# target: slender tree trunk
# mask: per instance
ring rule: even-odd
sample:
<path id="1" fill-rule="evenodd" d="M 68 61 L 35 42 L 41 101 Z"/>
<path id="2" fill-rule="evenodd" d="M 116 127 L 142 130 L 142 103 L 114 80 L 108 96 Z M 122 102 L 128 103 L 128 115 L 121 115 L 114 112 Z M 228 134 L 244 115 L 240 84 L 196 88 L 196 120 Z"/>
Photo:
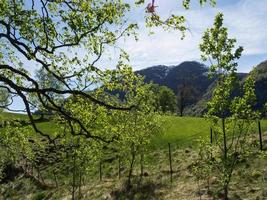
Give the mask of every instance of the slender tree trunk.
<path id="1" fill-rule="evenodd" d="M 75 180 L 76 172 L 76 156 L 74 152 L 73 159 L 73 172 L 72 176 L 73 174 L 72 180 L 73 178 L 72 183 L 72 200 L 75 200 L 75 191 L 76 183 L 75 185 L 76 178 Z"/>
<path id="2" fill-rule="evenodd" d="M 32 163 L 31 166 L 31 173 L 34 177 L 34 167 Z"/>
<path id="3" fill-rule="evenodd" d="M 225 118 L 222 118 L 222 126 L 223 136 L 224 150 L 224 158 L 226 162 L 227 156 L 227 140 L 226 136 L 225 123 Z"/>
<path id="4" fill-rule="evenodd" d="M 228 185 L 225 185 L 224 188 L 224 198 L 223 196 L 224 200 L 228 200 Z"/>
<path id="5" fill-rule="evenodd" d="M 79 172 L 80 170 L 79 175 L 79 199 L 82 199 L 82 194 L 81 190 L 82 182 L 82 173 L 80 169 Z"/>
<path id="6" fill-rule="evenodd" d="M 58 182 L 56 174 L 57 173 L 53 170 L 54 179 L 56 186 L 57 190 L 58 188 Z"/>
<path id="7" fill-rule="evenodd" d="M 260 146 L 260 150 L 263 150 L 263 146 L 262 137 L 261 124 L 259 119 L 258 124 L 259 136 Z"/>
<path id="8" fill-rule="evenodd" d="M 131 161 L 130 168 L 128 176 L 127 189 L 129 190 L 131 186 L 131 180 L 133 169 L 135 158 L 135 151 L 134 144 L 132 144 L 131 151 L 132 157 Z"/>
<path id="9" fill-rule="evenodd" d="M 44 178 L 43 177 L 40 171 L 39 170 L 40 177 L 43 184 L 45 184 Z"/>
<path id="10" fill-rule="evenodd" d="M 143 152 L 141 152 L 140 157 L 140 179 L 142 182 L 142 178 L 144 173 L 144 164 L 143 166 L 144 162 L 144 156 Z"/>
<path id="11" fill-rule="evenodd" d="M 227 165 L 227 140 L 226 136 L 225 123 L 225 118 L 222 118 L 222 127 L 223 135 L 224 151 L 224 161 L 223 161 L 225 166 L 224 166 L 226 169 Z M 223 188 L 224 192 L 224 200 L 228 200 L 228 184 L 229 183 L 225 184 Z"/>
<path id="12" fill-rule="evenodd" d="M 40 176 L 39 167 L 37 165 L 37 176 L 39 182 L 40 180 Z"/>
<path id="13" fill-rule="evenodd" d="M 44 185 L 44 180 L 41 174 L 39 166 L 37 166 L 37 174 L 38 180 L 39 182 L 41 178 L 41 181 Z"/>
<path id="14" fill-rule="evenodd" d="M 180 109 L 179 107 L 180 115 L 181 118 L 183 115 L 184 108 L 183 103 L 184 102 L 180 102 L 180 107 L 179 105 Z M 182 100 L 181 99 L 181 101 L 182 101 Z"/>

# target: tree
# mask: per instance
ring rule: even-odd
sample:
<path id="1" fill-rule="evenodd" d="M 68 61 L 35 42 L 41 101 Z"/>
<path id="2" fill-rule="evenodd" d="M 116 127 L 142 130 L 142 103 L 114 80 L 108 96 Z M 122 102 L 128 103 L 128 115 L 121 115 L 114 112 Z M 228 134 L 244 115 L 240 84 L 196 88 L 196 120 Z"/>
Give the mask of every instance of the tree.
<path id="1" fill-rule="evenodd" d="M 155 102 L 155 106 L 157 110 L 162 112 L 164 113 L 168 112 L 175 113 L 176 111 L 176 97 L 173 91 L 169 88 L 165 86 L 160 86 L 156 84 L 153 84 L 152 90 L 154 94 Z"/>
<path id="2" fill-rule="evenodd" d="M 40 86 L 40 88 L 53 88 L 59 90 L 65 89 L 64 88 L 64 84 L 63 86 L 62 82 L 58 81 L 52 74 L 47 72 L 44 68 L 41 68 L 37 70 L 36 69 L 35 76 Z M 58 98 L 56 97 L 61 97 L 62 95 L 52 93 L 48 93 L 49 97 L 53 99 Z"/>
<path id="3" fill-rule="evenodd" d="M 239 47 L 235 49 L 236 40 L 228 38 L 227 28 L 223 27 L 223 14 L 221 13 L 216 15 L 213 28 L 208 29 L 204 34 L 202 43 L 200 45 L 200 49 L 202 53 L 202 60 L 211 60 L 210 75 L 218 77 L 215 89 L 214 89 L 212 98 L 208 104 L 208 112 L 206 116 L 210 121 L 214 131 L 218 136 L 218 140 L 212 146 L 212 155 L 213 162 L 209 162 L 217 173 L 222 187 L 224 200 L 228 200 L 228 196 L 229 184 L 232 178 L 234 170 L 239 160 L 246 157 L 251 148 L 247 139 L 253 119 L 257 118 L 257 114 L 253 109 L 256 99 L 254 86 L 255 82 L 255 78 L 252 74 L 245 82 L 242 89 L 243 93 L 242 96 L 233 98 L 233 92 L 235 88 L 239 86 L 236 72 L 237 68 L 237 64 L 236 60 L 240 58 L 243 48 Z"/>
<path id="4" fill-rule="evenodd" d="M 37 81 L 39 84 L 40 88 L 52 88 L 58 90 L 62 90 L 65 88 L 64 87 L 63 83 L 57 80 L 52 74 L 47 72 L 43 67 L 35 72 L 35 76 Z M 43 102 L 44 106 L 39 102 L 37 97 L 33 97 L 34 107 L 35 105 L 38 110 L 35 113 L 41 114 L 41 118 L 43 118 L 45 114 L 47 115 L 51 115 L 53 114 L 52 110 L 49 107 L 49 103 L 47 99 L 44 99 Z M 52 101 L 57 102 L 62 102 L 64 101 L 64 97 L 62 94 L 58 94 L 50 92 L 47 94 Z"/>
<path id="5" fill-rule="evenodd" d="M 86 166 L 93 155 L 93 161 L 102 155 L 97 150 L 107 145 L 122 141 L 122 145 L 125 149 L 129 148 L 129 141 L 133 142 L 134 146 L 140 146 L 148 142 L 155 119 L 153 113 L 147 103 L 152 100 L 148 97 L 149 91 L 138 88 L 134 89 L 135 82 L 124 81 L 123 76 L 129 72 L 130 68 L 121 68 L 121 59 L 116 70 L 104 71 L 97 67 L 99 62 L 109 46 L 117 47 L 117 41 L 121 38 L 129 35 L 135 37 L 136 24 L 127 23 L 127 13 L 130 9 L 130 5 L 121 0 L 109 1 L 104 0 L 86 1 L 48 0 L 24 0 L 0 0 L 0 83 L 7 89 L 9 94 L 18 96 L 23 102 L 34 131 L 46 138 L 47 140 L 40 139 L 43 143 L 39 145 L 39 138 L 34 136 L 34 140 L 29 137 L 30 131 L 22 132 L 16 128 L 12 127 L 12 131 L 5 132 L 5 147 L 15 151 L 4 157 L 9 159 L 15 157 L 18 162 L 22 160 L 24 153 L 30 156 L 26 158 L 36 165 L 37 158 L 34 154 L 48 144 L 52 144 L 59 148 L 58 155 L 70 153 L 73 164 L 73 178 L 77 174 L 77 170 L 85 171 L 90 165 Z M 36 126 L 36 122 L 33 116 L 32 103 L 34 107 L 40 105 L 45 109 L 54 113 L 59 130 L 55 133 L 42 131 Z M 184 33 L 187 28 L 184 25 L 185 17 L 173 15 L 165 21 L 160 19 L 157 13 L 147 15 L 147 27 L 162 26 L 166 29 L 180 30 Z M 134 101 L 119 101 L 102 92 L 87 92 L 91 85 L 103 85 L 109 90 L 118 89 L 119 84 L 122 90 L 127 88 L 132 90 L 129 95 Z M 37 77 L 32 76 L 33 69 L 36 66 L 64 86 L 59 88 L 48 85 L 41 85 Z M 52 97 L 63 95 L 69 97 L 65 104 Z M 121 49 L 121 58 L 128 59 L 128 54 Z M 184 6 L 188 9 L 190 0 L 184 0 Z M 132 124 L 137 122 L 137 119 L 142 121 L 133 129 Z M 68 164 L 69 155 L 61 155 Z M 124 140 L 118 140 L 119 133 L 123 133 Z M 128 116 L 130 120 L 122 123 L 116 119 L 126 120 Z M 144 1 L 136 1 L 136 4 L 142 5 Z M 36 97 L 36 102 L 32 102 L 31 96 Z M 137 134 L 132 136 L 132 132 L 136 130 Z M 201 5 L 207 1 L 200 0 Z M 38 157 L 45 158 L 45 154 Z M 77 186 L 73 180 L 73 187 Z M 58 161 L 60 164 L 65 161 Z M 0 151 L 5 153 L 10 151 Z"/>
<path id="6" fill-rule="evenodd" d="M 133 34 L 136 24 L 125 24 L 124 18 L 125 14 L 129 9 L 129 5 L 121 1 L 113 1 L 112 3 L 100 0 L 93 3 L 89 1 L 81 1 L 77 2 L 44 0 L 36 1 L 15 1 L 5 0 L 0 3 L 1 10 L 0 15 L 0 37 L 1 41 L 0 46 L 0 69 L 1 71 L 0 82 L 4 84 L 12 94 L 17 95 L 23 102 L 31 123 L 36 132 L 44 136 L 50 140 L 53 140 L 48 133 L 39 130 L 32 115 L 30 95 L 37 97 L 39 104 L 50 110 L 68 118 L 72 118 L 59 102 L 54 101 L 50 95 L 78 95 L 87 98 L 91 101 L 107 107 L 113 109 L 129 110 L 131 107 L 118 106 L 118 107 L 94 98 L 89 94 L 84 92 L 91 84 L 95 82 L 95 76 L 101 76 L 101 71 L 95 66 L 96 62 L 100 59 L 106 47 L 110 45 L 114 45 L 119 38 L 129 34 Z M 36 65 L 59 82 L 64 85 L 64 88 L 41 87 L 36 78 L 31 77 L 31 68 Z M 78 54 L 79 51 L 86 52 L 84 56 Z"/>
<path id="7" fill-rule="evenodd" d="M 178 109 L 180 113 L 181 118 L 183 115 L 184 110 L 186 106 L 190 105 L 192 101 L 195 101 L 197 93 L 196 90 L 193 85 L 189 83 L 189 81 L 183 80 L 181 84 L 177 87 L 178 94 L 177 95 L 177 101 Z M 189 80 L 189 78 L 187 79 Z"/>
<path id="8" fill-rule="evenodd" d="M 142 156 L 151 140 L 152 136 L 161 132 L 161 124 L 159 121 L 159 116 L 154 107 L 153 95 L 150 84 L 144 84 L 142 79 L 134 74 L 129 67 L 123 66 L 119 75 L 117 71 L 111 78 L 121 84 L 117 84 L 112 88 L 116 91 L 123 92 L 124 99 L 110 95 L 108 91 L 112 91 L 109 82 L 103 82 L 102 87 L 96 89 L 90 94 L 96 97 L 100 97 L 104 100 L 108 99 L 115 104 L 120 104 L 120 101 L 124 101 L 126 105 L 137 105 L 134 109 L 129 111 L 111 110 L 97 104 L 91 102 L 84 98 L 74 96 L 68 99 L 66 105 L 71 110 L 72 114 L 84 124 L 92 134 L 90 138 L 95 138 L 102 137 L 103 141 L 90 140 L 86 142 L 87 138 L 82 136 L 80 129 L 71 121 L 60 119 L 66 128 L 68 137 L 65 136 L 68 145 L 73 141 L 76 141 L 73 149 L 75 160 L 75 171 L 76 177 L 79 170 L 84 175 L 86 170 L 93 168 L 92 164 L 92 160 L 97 161 L 102 164 L 107 160 L 121 159 L 119 161 L 129 164 L 129 171 L 127 183 L 127 188 L 131 188 L 132 177 L 133 171 L 138 155 Z M 69 156 L 68 163 L 74 163 L 73 158 Z M 79 136 L 79 141 L 71 136 L 73 135 Z M 122 80 L 125 84 L 120 83 Z M 69 167 L 69 164 L 64 165 Z M 74 182 L 76 183 L 77 178 Z"/>
<path id="9" fill-rule="evenodd" d="M 50 94 L 59 95 L 76 95 L 84 97 L 91 101 L 111 109 L 128 110 L 134 107 L 134 104 L 127 107 L 122 104 L 118 106 L 96 99 L 89 94 L 85 92 L 92 84 L 97 84 L 96 77 L 102 76 L 102 70 L 96 65 L 108 47 L 113 46 L 117 47 L 116 42 L 121 38 L 129 35 L 136 37 L 135 31 L 138 25 L 134 23 L 127 23 L 127 13 L 131 10 L 131 5 L 123 1 L 117 0 L 109 2 L 103 0 L 87 1 L 64 1 L 48 0 L 30 1 L 22 0 L 18 1 L 4 0 L 0 4 L 1 11 L 0 12 L 0 69 L 1 71 L 0 82 L 8 88 L 10 93 L 19 97 L 23 102 L 31 123 L 35 131 L 51 141 L 56 138 L 50 138 L 49 133 L 45 133 L 36 126 L 31 107 L 32 104 L 30 96 L 35 96 L 40 104 L 45 108 L 69 119 L 73 118 L 66 109 L 63 109 L 61 102 L 57 102 L 50 98 Z M 173 15 L 166 20 L 162 20 L 155 12 L 146 15 L 146 23 L 148 27 L 162 26 L 166 29 L 173 29 L 185 32 L 186 28 L 184 24 L 186 19 L 182 16 L 177 16 Z M 36 65 L 44 70 L 64 85 L 64 88 L 60 89 L 48 87 L 42 88 L 36 79 L 31 77 L 31 69 Z M 184 0 L 183 6 L 188 9 L 190 0 Z M 145 1 L 139 0 L 134 2 L 138 5 L 143 5 Z M 124 56 L 126 55 L 123 49 L 119 48 Z M 206 1 L 200 0 L 202 6 Z M 210 0 L 211 4 L 214 4 L 214 0 Z"/>
<path id="10" fill-rule="evenodd" d="M 0 85 L 0 108 L 3 109 L 9 108 L 7 107 L 11 104 L 10 100 L 10 98 L 11 100 L 10 95 L 7 89 L 3 87 L 3 89 Z"/>

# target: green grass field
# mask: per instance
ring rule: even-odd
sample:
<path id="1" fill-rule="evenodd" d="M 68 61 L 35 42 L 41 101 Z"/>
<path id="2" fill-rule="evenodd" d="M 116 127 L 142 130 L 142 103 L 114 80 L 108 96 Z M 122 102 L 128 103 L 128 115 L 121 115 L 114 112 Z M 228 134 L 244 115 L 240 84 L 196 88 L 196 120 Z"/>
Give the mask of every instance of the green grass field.
<path id="1" fill-rule="evenodd" d="M 29 117 L 25 114 L 14 113 L 6 112 L 1 112 L 0 115 L 0 119 L 3 120 L 18 119 L 23 120 L 27 120 L 28 118 Z"/>
<path id="2" fill-rule="evenodd" d="M 193 117 L 184 117 L 170 116 L 166 116 L 165 130 L 163 134 L 160 136 L 156 136 L 152 141 L 152 147 L 155 148 L 164 148 L 166 147 L 168 143 L 170 143 L 175 147 L 185 147 L 191 145 L 193 148 L 196 143 L 196 140 L 202 137 L 202 138 L 209 137 L 210 133 L 210 127 L 208 121 L 203 118 Z M 262 132 L 266 132 L 267 130 L 267 121 L 266 119 L 261 121 L 261 126 Z M 258 124 L 254 122 L 253 127 L 253 132 L 258 133 Z"/>
<path id="3" fill-rule="evenodd" d="M 171 143 L 173 146 L 180 147 L 184 147 L 189 145 L 193 145 L 194 142 L 200 137 L 204 137 L 209 135 L 209 125 L 207 121 L 203 118 L 189 117 L 166 116 L 164 120 L 166 120 L 166 121 L 163 134 L 154 138 L 153 137 L 152 146 L 155 147 L 161 148 L 166 147 L 167 143 Z"/>
<path id="4" fill-rule="evenodd" d="M 29 121 L 29 119 L 27 115 L 25 114 L 13 113 L 5 112 L 1 112 L 0 115 L 0 120 L 3 121 L 17 120 L 20 121 L 20 120 L 28 123 Z M 44 122 L 37 122 L 36 125 L 37 126 L 39 130 L 43 131 L 45 133 L 52 134 L 58 131 L 58 127 L 56 123 L 54 122 L 42 121 Z M 37 119 L 40 117 L 35 115 L 33 116 L 36 120 Z M 34 135 L 34 131 L 32 128 L 32 135 Z"/>
<path id="5" fill-rule="evenodd" d="M 115 194 L 122 197 L 118 199 L 149 199 L 150 195 L 155 195 L 156 199 L 165 199 L 198 200 L 200 196 L 196 192 L 199 188 L 195 178 L 190 170 L 198 154 L 196 140 L 201 137 L 209 138 L 210 130 L 208 121 L 203 118 L 189 117 L 163 116 L 164 126 L 164 134 L 152 137 L 151 147 L 145 154 L 145 162 L 144 169 L 149 175 L 143 179 L 142 187 L 133 185 L 138 189 L 133 189 L 132 193 L 128 193 L 123 190 L 123 185 L 128 174 L 129 160 L 122 161 L 122 177 L 119 181 L 117 176 L 118 162 L 116 160 L 102 164 L 103 181 L 99 181 L 99 162 L 92 163 L 90 174 L 88 174 L 86 185 L 83 188 L 84 199 L 103 199 L 103 194 Z M 260 199 L 261 196 L 267 197 L 266 182 L 261 177 L 267 177 L 265 168 L 266 162 L 265 158 L 252 157 L 249 162 L 242 163 L 236 170 L 231 187 L 231 196 L 236 195 L 232 199 Z M 25 178 L 17 179 L 7 184 L 2 185 L 4 193 L 0 191 L 0 200 L 1 194 L 5 194 L 3 199 L 9 199 L 6 197 L 12 197 L 12 199 L 44 199 L 45 196 L 53 196 L 49 199 L 70 199 L 70 191 L 67 184 L 68 179 L 61 181 L 61 186 L 59 189 L 43 190 L 36 186 L 30 179 Z M 36 124 L 40 129 L 48 133 L 59 130 L 58 125 L 52 122 L 41 122 Z M 27 115 L 8 113 L 0 113 L 1 120 L 15 119 L 19 119 L 27 121 Z M 173 175 L 174 182 L 170 185 L 169 165 L 168 154 L 168 143 L 170 143 L 172 148 L 172 163 L 174 172 Z M 139 176 L 139 156 L 137 156 L 134 168 L 134 181 L 138 180 Z M 204 181 L 201 184 L 204 199 L 211 199 L 211 196 L 207 195 Z M 267 120 L 262 120 L 261 123 L 263 133 L 267 134 Z M 258 130 L 257 123 L 255 123 L 253 132 L 258 136 Z M 50 176 L 45 178 L 47 182 L 53 182 Z M 135 198 L 129 198 L 132 194 Z"/>
<path id="6" fill-rule="evenodd" d="M 194 117 L 185 117 L 169 116 L 165 116 L 163 120 L 164 120 L 164 129 L 163 134 L 155 136 L 156 137 L 152 138 L 151 147 L 154 149 L 158 149 L 165 148 L 170 142 L 173 147 L 185 147 L 190 145 L 193 146 L 196 144 L 196 140 L 202 137 L 209 137 L 210 132 L 209 123 L 204 118 Z M 36 125 L 43 131 L 48 133 L 58 131 L 57 125 L 52 122 L 41 122 Z M 0 115 L 0 119 L 4 120 L 15 119 L 26 120 L 29 118 L 24 114 L 20 114 L 3 112 Z M 267 119 L 261 121 L 262 132 L 267 132 Z M 258 133 L 258 128 L 257 123 L 255 123 L 253 132 Z"/>

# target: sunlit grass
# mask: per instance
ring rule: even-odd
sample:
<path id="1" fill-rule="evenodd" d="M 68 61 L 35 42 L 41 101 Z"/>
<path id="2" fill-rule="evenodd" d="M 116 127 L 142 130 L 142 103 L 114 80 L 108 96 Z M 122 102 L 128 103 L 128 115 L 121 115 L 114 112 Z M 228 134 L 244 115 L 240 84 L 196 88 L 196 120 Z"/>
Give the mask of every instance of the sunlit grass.
<path id="1" fill-rule="evenodd" d="M 201 137 L 209 137 L 210 131 L 209 124 L 206 119 L 197 117 L 188 117 L 168 116 L 163 117 L 164 123 L 163 122 L 164 130 L 162 135 L 156 136 L 152 138 L 151 147 L 156 149 L 160 149 L 164 148 L 165 149 L 170 142 L 173 147 L 185 147 L 189 145 L 193 147 L 197 144 L 196 140 Z M 52 122 L 38 122 L 37 127 L 42 131 L 48 133 L 54 133 L 60 131 L 59 127 L 56 123 Z M 28 116 L 24 114 L 20 114 L 3 112 L 0 115 L 2 120 L 16 119 L 23 120 L 28 120 Z M 267 131 L 267 120 L 261 120 L 261 127 L 263 133 Z M 253 132 L 258 133 L 258 124 L 254 122 L 253 128 Z"/>
<path id="2" fill-rule="evenodd" d="M 28 118 L 29 117 L 25 114 L 15 113 L 5 112 L 1 112 L 0 115 L 0 119 L 5 120 L 16 119 L 27 120 Z"/>
<path id="3" fill-rule="evenodd" d="M 190 117 L 188 117 L 166 116 L 164 120 L 165 121 L 164 126 L 164 131 L 162 135 L 160 136 L 156 136 L 152 141 L 152 147 L 155 148 L 163 148 L 167 146 L 170 142 L 173 146 L 182 147 L 190 145 L 194 145 L 195 141 L 196 140 L 200 137 L 204 137 L 209 135 L 209 127 L 208 123 L 204 118 Z"/>

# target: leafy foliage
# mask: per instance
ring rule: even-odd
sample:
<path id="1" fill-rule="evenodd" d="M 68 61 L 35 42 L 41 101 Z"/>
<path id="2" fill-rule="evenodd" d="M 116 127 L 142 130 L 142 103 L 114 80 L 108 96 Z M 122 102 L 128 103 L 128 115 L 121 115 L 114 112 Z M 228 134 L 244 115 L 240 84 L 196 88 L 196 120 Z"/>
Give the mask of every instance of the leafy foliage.
<path id="1" fill-rule="evenodd" d="M 169 88 L 165 86 L 161 86 L 154 84 L 152 88 L 154 94 L 155 104 L 155 108 L 159 111 L 163 112 L 164 113 L 170 112 L 171 113 L 175 113 L 177 109 L 176 108 L 177 106 L 176 101 L 176 97 L 173 91 Z"/>
<path id="2" fill-rule="evenodd" d="M 1 88 L 1 85 L 0 87 L 0 108 L 4 109 L 5 108 L 10 104 L 10 95 L 7 90 L 6 88 Z"/>
<path id="3" fill-rule="evenodd" d="M 235 88 L 239 85 L 236 73 L 237 64 L 236 60 L 240 58 L 243 48 L 239 47 L 234 50 L 236 41 L 237 40 L 228 38 L 227 29 L 221 25 L 223 25 L 223 16 L 220 12 L 215 18 L 214 24 L 213 28 L 208 29 L 204 34 L 203 41 L 200 46 L 202 53 L 202 59 L 205 60 L 209 59 L 211 61 L 210 74 L 212 76 L 218 76 L 217 85 L 213 92 L 213 96 L 208 105 L 208 112 L 206 116 L 210 121 L 214 133 L 217 138 L 210 148 L 208 144 L 206 153 L 212 156 L 208 159 L 204 159 L 208 169 L 213 168 L 207 173 L 216 172 L 219 179 L 224 199 L 228 199 L 228 194 L 229 184 L 232 178 L 234 169 L 235 169 L 239 161 L 246 158 L 252 151 L 251 144 L 249 140 L 249 135 L 253 121 L 258 115 L 253 108 L 256 102 L 256 98 L 254 86 L 255 82 L 255 78 L 252 73 L 246 80 L 242 89 L 243 93 L 241 97 L 237 97 L 233 98 L 232 94 Z M 199 160 L 204 160 L 201 156 Z"/>

